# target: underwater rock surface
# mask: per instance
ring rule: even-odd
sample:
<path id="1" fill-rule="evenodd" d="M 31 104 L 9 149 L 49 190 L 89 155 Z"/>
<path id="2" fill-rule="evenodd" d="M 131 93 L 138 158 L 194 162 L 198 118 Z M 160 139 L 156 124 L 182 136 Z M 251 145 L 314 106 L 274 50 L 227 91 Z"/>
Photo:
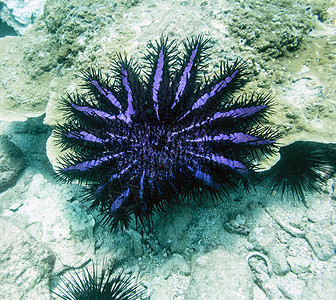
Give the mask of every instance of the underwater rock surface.
<path id="1" fill-rule="evenodd" d="M 184 299 L 206 299 L 210 294 L 212 299 L 251 299 L 252 291 L 252 276 L 249 269 L 247 268 L 245 260 L 240 256 L 234 253 L 227 251 L 223 248 L 219 247 L 218 249 L 203 255 L 195 259 L 192 263 L 191 281 Z"/>
<path id="2" fill-rule="evenodd" d="M 0 192 L 2 192 L 12 185 L 14 185 L 17 180 L 25 167 L 25 163 L 24 159 L 23 154 L 20 148 L 15 145 L 15 144 L 4 138 L 0 138 Z"/>
<path id="3" fill-rule="evenodd" d="M 62 264 L 77 267 L 81 265 L 93 255 L 93 228 L 95 222 L 92 216 L 85 213 L 82 209 L 77 201 L 73 199 L 73 194 L 71 190 L 55 184 L 48 183 L 41 174 L 34 176 L 28 186 L 28 188 L 16 202 L 18 208 L 14 210 L 12 205 L 9 210 L 4 211 L 4 215 L 19 221 L 27 226 L 27 231 L 31 233 L 36 239 L 41 241 L 53 250 Z"/>
<path id="4" fill-rule="evenodd" d="M 49 278 L 53 269 L 56 258 L 52 251 L 34 238 L 26 231 L 4 218 L 0 216 L 0 246 L 1 244 L 0 259 L 1 264 L 0 273 L 0 299 L 50 299 L 49 292 Z"/>

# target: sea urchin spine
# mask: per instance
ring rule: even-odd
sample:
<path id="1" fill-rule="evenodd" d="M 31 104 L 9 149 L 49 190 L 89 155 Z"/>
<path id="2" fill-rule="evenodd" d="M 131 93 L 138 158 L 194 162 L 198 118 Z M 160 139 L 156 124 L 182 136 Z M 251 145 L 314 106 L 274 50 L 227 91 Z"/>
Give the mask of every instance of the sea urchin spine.
<path id="1" fill-rule="evenodd" d="M 145 290 L 141 287 L 141 283 L 134 283 L 135 278 L 133 278 L 132 274 L 126 274 L 122 271 L 116 274 L 115 266 L 109 267 L 107 261 L 103 261 L 102 265 L 100 268 L 93 262 L 91 269 L 86 265 L 80 272 L 75 270 L 69 273 L 69 276 L 60 276 L 60 283 L 52 293 L 59 298 L 65 300 L 137 300 L 141 299 L 145 292 Z"/>

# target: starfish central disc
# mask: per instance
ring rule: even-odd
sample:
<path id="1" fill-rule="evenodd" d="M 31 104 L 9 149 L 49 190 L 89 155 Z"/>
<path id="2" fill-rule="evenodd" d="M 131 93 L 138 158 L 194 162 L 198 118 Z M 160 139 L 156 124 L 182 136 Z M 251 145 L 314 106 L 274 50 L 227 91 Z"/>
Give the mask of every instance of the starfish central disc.
<path id="1" fill-rule="evenodd" d="M 173 176 L 172 171 L 181 160 L 181 146 L 179 142 L 170 135 L 167 126 L 155 126 L 145 125 L 136 129 L 136 134 L 132 137 L 133 151 L 134 152 L 133 157 L 136 157 L 139 162 L 139 170 L 141 175 L 142 173 L 141 169 L 145 171 L 145 175 L 152 180 L 160 180 L 161 175 L 165 174 L 165 176 Z"/>

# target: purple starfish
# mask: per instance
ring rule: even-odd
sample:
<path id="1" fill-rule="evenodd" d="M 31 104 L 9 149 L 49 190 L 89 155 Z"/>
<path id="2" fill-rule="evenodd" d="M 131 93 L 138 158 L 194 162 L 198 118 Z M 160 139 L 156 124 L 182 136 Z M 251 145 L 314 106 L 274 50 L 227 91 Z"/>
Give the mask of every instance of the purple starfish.
<path id="1" fill-rule="evenodd" d="M 267 95 L 257 95 L 234 97 L 234 93 L 240 90 L 246 79 L 247 72 L 245 63 L 238 59 L 232 63 L 222 63 L 219 72 L 210 79 L 203 79 L 203 72 L 206 66 L 210 47 L 208 39 L 199 36 L 184 42 L 185 52 L 181 58 L 174 43 L 163 37 L 158 41 L 149 45 L 149 50 L 145 58 L 145 66 L 142 75 L 139 67 L 132 60 L 121 56 L 114 62 L 112 76 L 102 76 L 101 72 L 91 69 L 82 75 L 87 93 L 70 95 L 64 100 L 64 108 L 67 113 L 67 123 L 57 126 L 56 133 L 63 149 L 72 148 L 72 153 L 63 157 L 58 172 L 67 181 L 78 180 L 91 186 L 87 199 L 92 201 L 92 207 L 99 206 L 104 214 L 104 221 L 115 229 L 119 223 L 127 228 L 133 213 L 139 222 L 150 221 L 153 212 L 178 204 L 186 198 L 197 195 L 201 190 L 208 190 L 212 196 L 227 196 L 228 190 L 237 187 L 241 182 L 246 188 L 255 167 L 253 162 L 262 154 L 273 152 L 275 135 L 268 127 L 262 126 L 271 107 L 271 97 Z"/>

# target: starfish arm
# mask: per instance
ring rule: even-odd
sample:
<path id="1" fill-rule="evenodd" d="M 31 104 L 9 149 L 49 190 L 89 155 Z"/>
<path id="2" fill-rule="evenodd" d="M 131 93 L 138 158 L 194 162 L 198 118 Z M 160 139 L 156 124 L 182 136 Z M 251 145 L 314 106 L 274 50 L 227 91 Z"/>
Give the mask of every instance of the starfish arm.
<path id="1" fill-rule="evenodd" d="M 74 171 L 78 171 L 83 172 L 98 166 L 105 162 L 109 161 L 116 158 L 118 158 L 124 153 L 120 152 L 122 153 L 112 154 L 114 155 L 108 155 L 97 159 L 89 160 L 79 163 L 75 165 L 71 165 L 67 167 L 61 169 L 62 172 Z"/>
<path id="2" fill-rule="evenodd" d="M 220 155 L 210 154 L 199 154 L 195 152 L 188 151 L 188 155 L 189 154 L 196 158 L 200 158 L 210 162 L 215 163 L 222 166 L 228 167 L 244 177 L 247 178 L 249 174 L 249 169 L 242 163 L 236 160 L 232 160 Z"/>
<path id="3" fill-rule="evenodd" d="M 237 133 L 225 134 L 220 134 L 213 136 L 205 136 L 195 139 L 186 139 L 186 142 L 194 143 L 215 142 L 220 142 L 227 141 L 231 142 L 235 144 L 264 145 L 272 144 L 275 142 L 274 141 L 267 139 L 265 139 L 240 132 L 235 132 Z"/>
<path id="4" fill-rule="evenodd" d="M 115 90 L 109 83 L 107 77 L 104 81 L 100 71 L 97 71 L 92 68 L 87 71 L 82 73 L 82 77 L 85 83 L 81 86 L 89 90 L 90 94 L 100 99 L 101 102 L 105 102 L 105 104 L 111 104 L 107 106 L 109 107 L 111 105 L 120 112 L 124 109 L 121 104 L 120 99 L 117 98 L 118 94 Z"/>
<path id="5" fill-rule="evenodd" d="M 130 188 L 129 188 L 126 190 L 119 196 L 115 199 L 110 208 L 110 209 L 112 213 L 116 212 L 116 210 L 120 208 L 120 207 L 123 203 L 124 200 L 127 199 L 128 196 L 130 192 Z"/>
<path id="6" fill-rule="evenodd" d="M 173 87 L 174 91 L 173 96 L 173 100 L 171 105 L 171 109 L 178 108 L 176 109 L 180 111 L 180 115 L 185 113 L 185 111 L 190 105 L 194 96 L 195 92 L 199 90 L 200 84 L 200 75 L 202 70 L 204 69 L 206 60 L 208 56 L 208 52 L 207 50 L 211 47 L 208 45 L 209 39 L 204 39 L 202 35 L 201 35 L 186 41 L 184 45 L 185 49 L 185 54 L 182 60 L 181 68 L 177 73 L 173 81 Z"/>

